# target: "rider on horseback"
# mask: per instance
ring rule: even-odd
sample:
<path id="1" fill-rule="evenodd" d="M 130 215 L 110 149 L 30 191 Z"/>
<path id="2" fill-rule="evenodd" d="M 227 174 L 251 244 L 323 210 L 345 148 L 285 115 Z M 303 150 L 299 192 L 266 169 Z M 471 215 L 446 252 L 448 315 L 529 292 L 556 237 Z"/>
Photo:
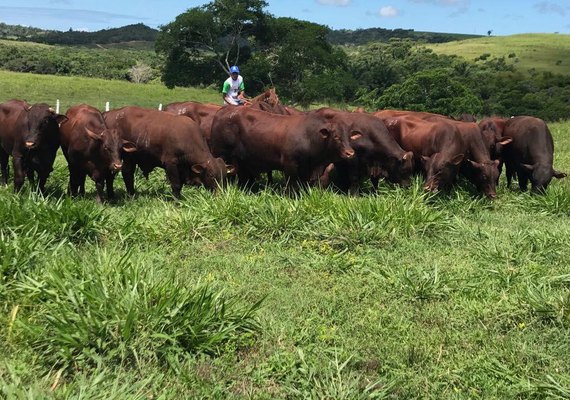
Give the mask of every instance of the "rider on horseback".
<path id="1" fill-rule="evenodd" d="M 223 85 L 222 94 L 224 102 L 224 105 L 230 104 L 231 105 L 243 105 L 248 103 L 244 95 L 244 91 L 245 87 L 243 81 L 243 77 L 239 74 L 240 72 L 238 67 L 234 65 L 230 69 L 230 77 L 225 81 Z"/>

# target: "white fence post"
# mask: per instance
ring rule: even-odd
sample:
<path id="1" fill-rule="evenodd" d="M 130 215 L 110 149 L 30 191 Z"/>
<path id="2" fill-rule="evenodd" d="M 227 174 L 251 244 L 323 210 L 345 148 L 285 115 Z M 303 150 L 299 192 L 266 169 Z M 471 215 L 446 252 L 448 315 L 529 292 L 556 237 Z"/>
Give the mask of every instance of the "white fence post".
<path id="1" fill-rule="evenodd" d="M 107 113 L 110 109 L 110 103 L 108 100 L 105 105 L 105 110 Z"/>
<path id="2" fill-rule="evenodd" d="M 60 112 L 60 101 L 58 98 L 56 101 L 56 114 L 59 114 Z"/>
<path id="3" fill-rule="evenodd" d="M 162 111 L 163 104 L 161 103 L 160 102 L 158 109 L 160 111 Z"/>

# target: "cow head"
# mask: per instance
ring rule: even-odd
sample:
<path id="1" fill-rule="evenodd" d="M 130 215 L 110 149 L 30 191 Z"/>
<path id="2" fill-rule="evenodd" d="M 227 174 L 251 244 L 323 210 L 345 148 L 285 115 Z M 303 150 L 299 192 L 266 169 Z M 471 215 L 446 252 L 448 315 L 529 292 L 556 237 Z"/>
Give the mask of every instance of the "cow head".
<path id="1" fill-rule="evenodd" d="M 54 110 L 46 104 L 35 104 L 25 109 L 27 121 L 27 129 L 24 135 L 24 142 L 27 149 L 34 149 L 38 147 L 46 136 L 57 136 L 58 134 L 59 125 L 67 119 L 65 115 L 56 114 Z"/>
<path id="2" fill-rule="evenodd" d="M 521 167 L 529 173 L 533 192 L 544 192 L 547 188 L 549 184 L 553 177 L 561 179 L 568 175 L 565 173 L 554 170 L 552 166 L 547 164 L 536 163 L 532 165 L 526 164 L 521 164 Z"/>
<path id="3" fill-rule="evenodd" d="M 501 153 L 504 147 L 512 142 L 512 138 L 504 136 L 504 122 L 494 119 L 485 119 L 479 123 L 479 125 L 485 146 L 489 150 L 491 158 L 495 159 L 501 156 Z"/>
<path id="4" fill-rule="evenodd" d="M 394 158 L 389 160 L 384 166 L 384 176 L 389 182 L 393 183 L 398 184 L 404 187 L 408 187 L 411 181 L 411 177 L 414 171 L 414 167 L 413 152 L 406 152 L 399 158 Z"/>
<path id="5" fill-rule="evenodd" d="M 354 129 L 348 122 L 345 117 L 341 112 L 327 108 L 321 108 L 314 113 L 320 117 L 318 128 L 319 141 L 324 142 L 324 146 L 329 154 L 334 160 L 346 159 L 350 159 L 354 157 L 355 153 L 354 149 L 351 147 L 351 143 L 361 138 L 363 134 L 359 131 Z"/>
<path id="6" fill-rule="evenodd" d="M 116 129 L 105 129 L 100 133 L 96 133 L 86 128 L 85 127 L 86 134 L 93 143 L 93 145 L 98 147 L 98 154 L 100 159 L 103 163 L 111 172 L 116 173 L 122 168 L 121 151 L 127 152 L 128 153 L 136 151 L 136 146 L 131 142 L 122 139 Z"/>
<path id="7" fill-rule="evenodd" d="M 464 154 L 458 154 L 450 158 L 443 156 L 442 153 L 436 153 L 429 157 L 422 155 L 422 162 L 427 175 L 424 189 L 427 191 L 431 191 L 435 192 L 441 190 L 446 190 L 450 188 L 454 181 L 457 172 L 457 168 L 464 158 Z"/>
<path id="8" fill-rule="evenodd" d="M 470 174 L 473 182 L 479 191 L 484 193 L 488 197 L 492 199 L 496 198 L 496 186 L 499 176 L 499 172 L 498 167 L 499 163 L 498 159 L 490 162 L 480 163 L 468 159 L 467 167 L 471 169 Z"/>
<path id="9" fill-rule="evenodd" d="M 192 165 L 191 170 L 194 175 L 191 179 L 192 182 L 202 184 L 207 188 L 211 190 L 215 190 L 221 187 L 225 186 L 228 176 L 234 175 L 236 172 L 236 168 L 231 165 L 227 165 L 222 158 L 212 158 L 207 161 L 202 163 Z"/>
<path id="10" fill-rule="evenodd" d="M 345 134 L 344 131 L 333 126 L 328 126 L 328 127 L 320 129 L 319 133 L 321 139 L 329 150 L 331 152 L 341 159 L 350 159 L 354 157 L 355 153 L 354 149 L 351 147 L 350 142 L 361 137 L 360 132 L 352 132 L 349 134 Z"/>

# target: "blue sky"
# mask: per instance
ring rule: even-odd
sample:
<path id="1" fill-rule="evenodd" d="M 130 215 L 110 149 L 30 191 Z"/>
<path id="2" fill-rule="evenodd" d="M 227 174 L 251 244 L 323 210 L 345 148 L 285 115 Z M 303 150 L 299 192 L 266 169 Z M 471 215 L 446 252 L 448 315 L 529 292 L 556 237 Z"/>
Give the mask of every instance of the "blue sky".
<path id="1" fill-rule="evenodd" d="M 486 35 L 488 30 L 492 30 L 494 35 L 507 35 L 521 33 L 570 33 L 570 0 L 355 0 L 268 0 L 267 12 L 279 17 L 291 17 L 323 24 L 335 29 L 353 29 L 375 27 L 413 29 L 419 31 L 448 32 Z M 93 31 L 141 22 L 154 28 L 172 21 L 176 16 L 190 8 L 205 4 L 209 1 L 160 0 L 156 1 L 126 0 L 30 0 L 18 2 L 11 0 L 0 0 L 0 22 L 61 30 L 73 29 Z"/>

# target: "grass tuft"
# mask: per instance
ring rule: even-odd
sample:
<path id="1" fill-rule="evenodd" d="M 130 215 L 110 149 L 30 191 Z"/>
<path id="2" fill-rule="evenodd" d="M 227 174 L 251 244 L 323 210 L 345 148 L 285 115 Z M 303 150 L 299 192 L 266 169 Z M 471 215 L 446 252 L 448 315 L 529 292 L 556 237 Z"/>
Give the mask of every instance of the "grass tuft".
<path id="1" fill-rule="evenodd" d="M 58 266 L 53 266 L 40 278 L 29 277 L 18 285 L 18 290 L 33 303 L 37 314 L 35 318 L 19 319 L 17 325 L 32 348 L 40 354 L 44 363 L 51 367 L 68 369 L 72 367 L 93 367 L 104 362 L 110 363 L 139 365 L 143 360 L 165 361 L 174 354 L 220 353 L 225 343 L 238 340 L 243 334 L 253 334 L 261 328 L 255 319 L 255 314 L 261 305 L 261 300 L 250 306 L 243 306 L 237 297 L 225 295 L 209 285 L 200 285 L 190 288 L 174 276 L 159 276 L 146 272 L 148 265 L 132 262 L 128 253 L 121 256 L 114 254 L 98 254 L 96 262 L 86 262 L 76 257 L 59 261 Z"/>

